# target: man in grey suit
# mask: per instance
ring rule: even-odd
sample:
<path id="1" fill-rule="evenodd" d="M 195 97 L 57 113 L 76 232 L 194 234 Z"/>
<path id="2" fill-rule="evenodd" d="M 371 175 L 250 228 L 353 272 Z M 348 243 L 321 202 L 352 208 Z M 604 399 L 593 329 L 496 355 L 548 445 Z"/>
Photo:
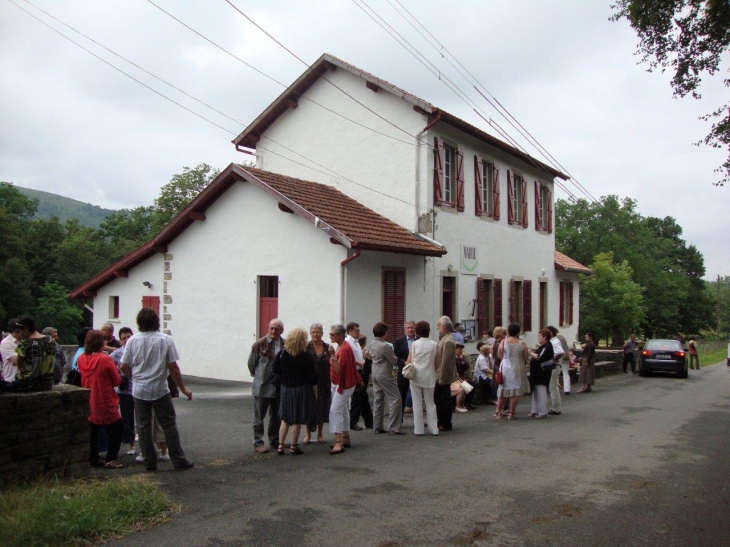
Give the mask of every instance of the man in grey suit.
<path id="1" fill-rule="evenodd" d="M 438 429 L 442 431 L 450 431 L 452 427 L 452 404 L 450 386 L 458 377 L 456 372 L 455 357 L 455 344 L 453 336 L 453 325 L 450 318 L 443 315 L 437 322 L 436 327 L 440 337 L 437 352 L 440 356 L 440 367 L 437 371 L 437 384 L 434 391 L 434 400 L 437 410 Z"/>
<path id="2" fill-rule="evenodd" d="M 392 435 L 401 435 L 406 434 L 401 431 L 402 415 L 402 401 L 397 381 L 398 365 L 398 359 L 394 352 L 392 345 L 384 339 L 389 327 L 384 322 L 379 322 L 374 325 L 373 330 L 374 339 L 371 344 L 369 351 L 372 361 L 372 376 L 374 396 L 373 415 L 375 433 L 386 433 L 383 427 L 384 419 L 384 407 L 386 402 L 388 407 L 388 433 Z"/>
<path id="3" fill-rule="evenodd" d="M 281 336 L 284 330 L 284 324 L 280 319 L 276 318 L 270 321 L 268 334 L 255 342 L 248 359 L 248 369 L 253 378 L 252 393 L 254 397 L 254 417 L 253 421 L 254 439 L 254 451 L 260 454 L 269 453 L 269 447 L 265 445 L 263 440 L 264 428 L 264 419 L 269 412 L 269 421 L 267 431 L 270 446 L 276 448 L 279 436 L 280 421 L 278 417 L 279 403 L 279 390 L 272 382 L 274 358 L 284 348 L 284 340 Z"/>

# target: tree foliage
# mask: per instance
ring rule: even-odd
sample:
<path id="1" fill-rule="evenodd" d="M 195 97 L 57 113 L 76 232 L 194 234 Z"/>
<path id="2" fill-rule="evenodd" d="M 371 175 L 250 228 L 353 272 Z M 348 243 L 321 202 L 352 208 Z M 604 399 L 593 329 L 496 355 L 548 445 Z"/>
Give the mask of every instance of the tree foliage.
<path id="1" fill-rule="evenodd" d="M 580 306 L 581 326 L 585 331 L 593 331 L 600 338 L 613 339 L 615 344 L 622 341 L 626 334 L 638 328 L 643 320 L 645 313 L 641 286 L 632 280 L 632 270 L 627 261 L 614 265 L 612 253 L 598 253 L 590 267 L 594 273 L 582 285 Z"/>
<path id="2" fill-rule="evenodd" d="M 40 325 L 53 327 L 58 330 L 59 342 L 63 344 L 70 344 L 75 343 L 77 330 L 83 319 L 83 311 L 68 301 L 66 289 L 60 283 L 50 282 L 41 286 L 41 295 L 31 313 L 40 329 Z"/>
<path id="3" fill-rule="evenodd" d="M 643 62 L 649 64 L 649 70 L 659 69 L 663 72 L 670 69 L 673 73 L 671 83 L 675 96 L 682 97 L 690 94 L 697 99 L 702 98 L 699 89 L 704 75 L 714 76 L 719 69 L 723 57 L 730 49 L 730 3 L 726 0 L 619 0 L 611 6 L 615 11 L 612 20 L 626 19 L 637 33 L 640 41 L 637 51 Z M 701 119 L 713 122 L 710 133 L 699 142 L 714 148 L 728 148 L 728 158 L 717 170 L 722 178 L 715 184 L 722 186 L 729 181 L 730 173 L 730 103 L 726 103 Z M 725 86 L 730 86 L 730 79 L 724 79 Z"/>
<path id="4" fill-rule="evenodd" d="M 706 295 L 702 278 L 705 274 L 704 259 L 694 245 L 687 246 L 681 237 L 682 229 L 672 217 L 644 217 L 639 213 L 637 202 L 630 198 L 620 199 L 616 196 L 607 196 L 594 203 L 581 199 L 573 203 L 559 199 L 556 205 L 556 248 L 584 264 L 592 263 L 599 253 L 610 252 L 617 265 L 626 262 L 631 268 L 632 280 L 642 287 L 645 313 L 641 328 L 646 336 L 672 335 L 678 332 L 697 333 L 708 326 L 711 316 L 711 304 Z"/>

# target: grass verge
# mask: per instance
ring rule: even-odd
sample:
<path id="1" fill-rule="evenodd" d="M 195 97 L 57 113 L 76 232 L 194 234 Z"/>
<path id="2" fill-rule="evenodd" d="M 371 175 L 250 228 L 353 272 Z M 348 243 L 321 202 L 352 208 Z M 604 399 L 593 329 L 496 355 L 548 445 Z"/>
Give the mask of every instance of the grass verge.
<path id="1" fill-rule="evenodd" d="M 726 348 L 722 348 L 718 350 L 711 353 L 707 354 L 700 353 L 699 357 L 700 359 L 701 366 L 710 365 L 715 364 L 719 362 L 725 362 L 727 358 L 728 353 Z"/>
<path id="2" fill-rule="evenodd" d="M 0 494 L 0 544 L 4 547 L 59 547 L 89 545 L 105 539 L 121 536 L 168 519 L 173 507 L 166 494 L 160 490 L 157 483 L 147 477 L 135 475 L 104 480 L 65 482 L 42 481 L 37 483 L 10 488 Z"/>

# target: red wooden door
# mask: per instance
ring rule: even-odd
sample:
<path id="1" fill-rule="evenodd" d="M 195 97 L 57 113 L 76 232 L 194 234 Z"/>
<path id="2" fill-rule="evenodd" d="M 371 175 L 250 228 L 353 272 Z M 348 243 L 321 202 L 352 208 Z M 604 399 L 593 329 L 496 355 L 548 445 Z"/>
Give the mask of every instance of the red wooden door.
<path id="1" fill-rule="evenodd" d="M 147 307 L 151 308 L 156 312 L 159 317 L 160 313 L 160 296 L 142 296 L 142 308 Z"/>
<path id="2" fill-rule="evenodd" d="M 384 286 L 383 299 L 384 319 L 382 321 L 388 325 L 387 340 L 392 343 L 397 338 L 404 336 L 405 308 L 405 276 L 403 271 L 385 271 L 383 281 Z"/>
<path id="3" fill-rule="evenodd" d="M 278 317 L 278 276 L 260 276 L 259 283 L 260 288 L 259 293 L 259 338 L 268 334 L 269 324 L 271 320 Z"/>

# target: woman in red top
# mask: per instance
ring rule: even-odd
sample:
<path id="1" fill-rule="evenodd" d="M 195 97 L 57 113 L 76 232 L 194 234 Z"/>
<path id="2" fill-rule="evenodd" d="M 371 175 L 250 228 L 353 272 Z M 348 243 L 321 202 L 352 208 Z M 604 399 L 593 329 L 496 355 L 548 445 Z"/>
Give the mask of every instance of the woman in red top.
<path id="1" fill-rule="evenodd" d="M 114 469 L 124 467 L 121 463 L 116 462 L 122 440 L 123 426 L 119 409 L 119 402 L 117 394 L 114 388 L 121 384 L 121 378 L 115 363 L 111 357 L 102 352 L 106 344 L 104 334 L 98 330 L 92 330 L 87 333 L 83 354 L 78 358 L 77 365 L 82 378 L 82 387 L 90 389 L 90 414 L 88 419 L 90 427 L 90 464 L 95 467 L 103 466 Z M 105 429 L 108 439 L 105 463 L 101 464 L 98 448 L 98 436 L 100 428 Z"/>
<path id="2" fill-rule="evenodd" d="M 342 324 L 336 324 L 331 327 L 329 335 L 332 343 L 330 347 L 330 378 L 332 386 L 332 398 L 329 421 L 330 425 L 330 431 L 335 434 L 335 442 L 330 451 L 332 455 L 341 454 L 345 448 L 350 446 L 349 427 L 350 423 L 349 410 L 349 400 L 356 385 L 360 382 L 360 377 L 357 371 L 353 350 L 345 339 L 346 329 Z M 336 352 L 334 346 L 338 346 Z"/>

